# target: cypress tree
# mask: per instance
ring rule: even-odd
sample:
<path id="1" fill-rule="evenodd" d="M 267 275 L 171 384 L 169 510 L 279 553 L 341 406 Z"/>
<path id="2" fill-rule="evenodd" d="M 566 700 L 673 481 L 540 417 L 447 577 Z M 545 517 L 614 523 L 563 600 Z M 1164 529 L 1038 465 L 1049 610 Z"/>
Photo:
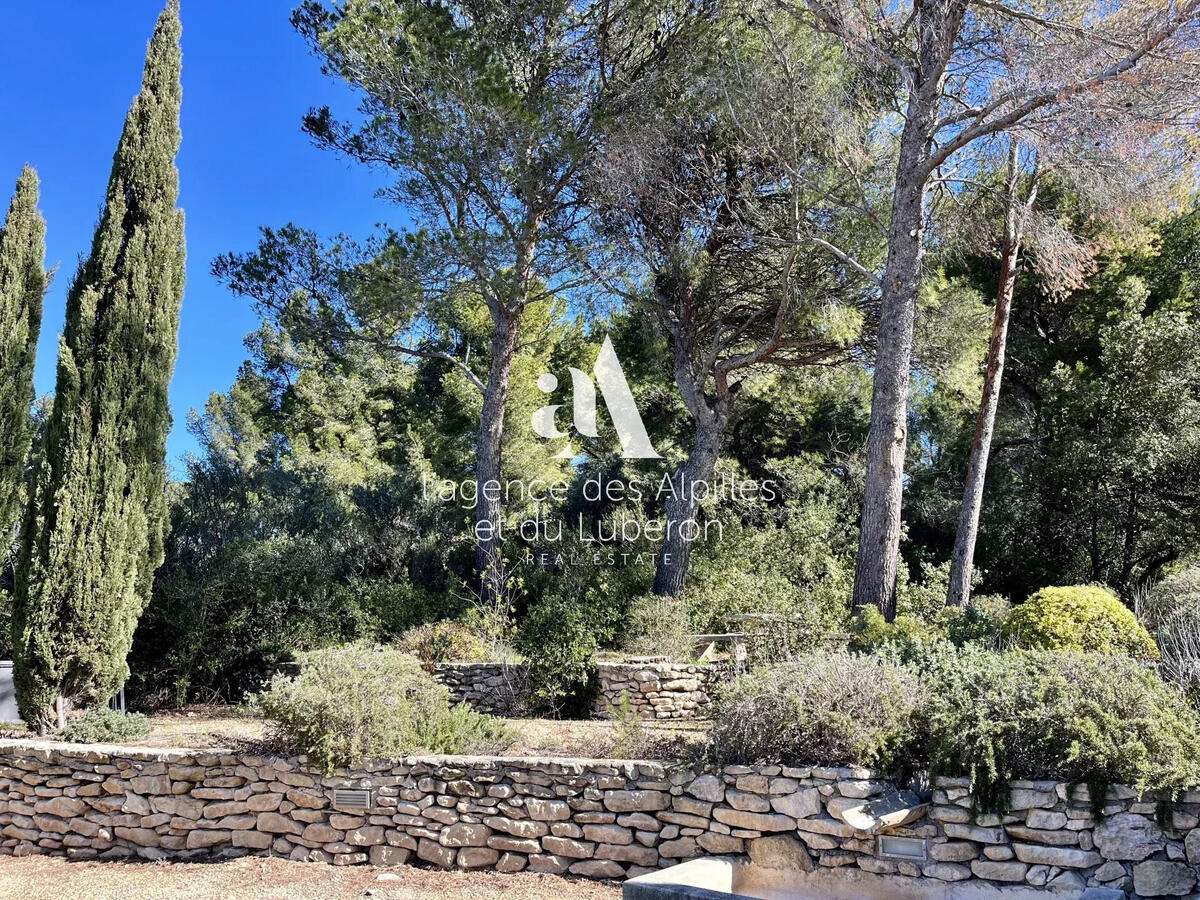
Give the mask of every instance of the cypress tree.
<path id="1" fill-rule="evenodd" d="M 48 281 L 44 268 L 45 246 L 45 222 L 38 210 L 38 179 L 35 171 L 27 165 L 22 172 L 0 234 L 0 542 L 0 551 L 5 550 L 18 514 L 24 474 L 32 437 L 31 406 L 34 396 L 33 374 L 41 322 L 43 298 Z"/>
<path id="2" fill-rule="evenodd" d="M 184 281 L 183 215 L 177 207 L 181 53 L 178 0 L 171 0 L 161 15 L 148 48 L 141 90 L 131 105 L 114 158 L 104 208 L 91 247 L 68 292 L 66 322 L 60 341 L 55 400 L 47 428 L 45 457 L 36 474 L 18 569 L 13 615 L 16 694 L 23 719 L 41 731 L 51 723 L 56 699 L 62 695 L 89 704 L 104 700 L 123 684 L 128 674 L 126 660 L 136 623 L 147 601 L 155 569 L 161 564 L 166 516 L 165 440 L 170 424 L 168 385 L 176 359 L 178 321 Z"/>

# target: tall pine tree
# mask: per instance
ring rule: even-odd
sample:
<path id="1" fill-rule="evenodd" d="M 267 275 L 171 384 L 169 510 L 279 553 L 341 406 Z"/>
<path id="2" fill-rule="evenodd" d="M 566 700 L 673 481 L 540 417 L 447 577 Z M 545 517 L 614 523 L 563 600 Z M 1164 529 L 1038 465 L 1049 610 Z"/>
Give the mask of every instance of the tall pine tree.
<path id="1" fill-rule="evenodd" d="M 52 722 L 56 698 L 64 696 L 95 704 L 122 686 L 128 674 L 126 660 L 136 623 L 149 597 L 153 574 L 161 562 L 165 524 L 165 440 L 170 424 L 168 385 L 176 359 L 178 321 L 184 281 L 183 215 L 177 208 L 181 54 L 178 0 L 171 0 L 160 16 L 147 53 L 141 92 L 132 103 L 114 159 L 104 209 L 89 252 L 68 292 L 66 323 L 60 343 L 55 401 L 47 428 L 45 458 L 36 475 L 18 570 L 13 615 L 16 691 L 23 719 L 42 731 Z"/>
<path id="2" fill-rule="evenodd" d="M 38 210 L 38 179 L 35 171 L 26 165 L 20 177 L 0 235 L 0 554 L 7 550 L 20 503 L 24 473 L 32 437 L 31 406 L 34 395 L 33 373 L 41 322 L 43 298 L 48 280 L 44 268 L 45 246 L 45 222 Z"/>

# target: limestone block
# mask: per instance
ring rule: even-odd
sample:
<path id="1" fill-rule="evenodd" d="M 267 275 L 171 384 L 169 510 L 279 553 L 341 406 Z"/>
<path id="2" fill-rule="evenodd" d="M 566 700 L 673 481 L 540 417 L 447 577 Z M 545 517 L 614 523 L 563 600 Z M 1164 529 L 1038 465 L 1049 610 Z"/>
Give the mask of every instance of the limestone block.
<path id="1" fill-rule="evenodd" d="M 1013 843 L 1013 849 L 1018 859 L 1023 862 L 1034 864 L 1041 864 L 1072 869 L 1085 869 L 1100 865 L 1104 861 L 1100 855 L 1094 852 L 1080 850 L 1023 843 Z"/>
<path id="2" fill-rule="evenodd" d="M 458 852 L 457 864 L 464 869 L 478 869 L 490 867 L 498 861 L 500 854 L 497 850 L 481 847 L 465 847 Z"/>
<path id="3" fill-rule="evenodd" d="M 772 835 L 749 841 L 748 848 L 749 856 L 755 864 L 764 868 L 773 869 L 811 871 L 814 866 L 812 856 L 806 847 L 795 838 L 788 835 Z"/>
<path id="4" fill-rule="evenodd" d="M 451 868 L 454 864 L 457 852 L 455 848 L 446 847 L 435 841 L 425 838 L 421 838 L 418 843 L 417 856 L 421 859 L 442 868 Z"/>
<path id="5" fill-rule="evenodd" d="M 1152 820 L 1143 816 L 1130 813 L 1122 813 L 1100 822 L 1093 832 L 1094 844 L 1105 858 L 1117 860 L 1140 861 L 1163 849 L 1166 841 L 1162 832 Z"/>
<path id="6" fill-rule="evenodd" d="M 754 813 L 720 807 L 713 810 L 713 817 L 718 821 L 736 828 L 762 832 L 771 832 L 788 831 L 797 827 L 796 821 L 788 816 L 775 813 Z M 806 826 L 817 820 L 804 820 Z M 666 820 L 666 814 L 659 817 Z M 837 822 L 843 828 L 848 827 Z"/>
<path id="7" fill-rule="evenodd" d="M 951 863 L 935 863 L 924 866 L 921 873 L 926 877 L 934 878 L 942 881 L 953 882 L 965 880 L 971 877 L 971 870 L 965 866 Z"/>
<path id="8" fill-rule="evenodd" d="M 701 800 L 711 802 L 719 802 L 723 800 L 725 788 L 721 779 L 714 775 L 706 774 L 698 777 L 684 788 L 687 793 Z"/>
<path id="9" fill-rule="evenodd" d="M 1134 892 L 1143 897 L 1179 896 L 1188 894 L 1196 884 L 1196 875 L 1193 869 L 1184 863 L 1150 860 L 1134 864 L 1133 869 Z"/>
<path id="10" fill-rule="evenodd" d="M 931 859 L 940 862 L 963 862 L 978 859 L 979 851 L 978 846 L 970 842 L 960 841 L 951 841 L 946 843 L 932 844 L 929 848 L 929 855 Z"/>
<path id="11" fill-rule="evenodd" d="M 608 790 L 604 792 L 603 803 L 605 808 L 614 812 L 653 811 L 662 810 L 667 808 L 669 800 L 667 795 L 661 791 L 639 790 Z"/>
<path id="12" fill-rule="evenodd" d="M 976 877 L 991 880 L 1009 882 L 1023 882 L 1029 869 L 1028 865 L 1023 862 L 1000 862 L 988 860 L 975 860 L 970 865 L 971 871 Z"/>

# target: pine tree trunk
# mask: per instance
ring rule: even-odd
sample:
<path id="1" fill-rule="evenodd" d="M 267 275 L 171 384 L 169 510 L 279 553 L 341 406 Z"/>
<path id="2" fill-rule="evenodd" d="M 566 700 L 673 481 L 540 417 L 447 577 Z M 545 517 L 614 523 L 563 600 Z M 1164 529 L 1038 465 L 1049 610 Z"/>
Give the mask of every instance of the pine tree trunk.
<path id="1" fill-rule="evenodd" d="M 901 523 L 901 505 L 907 430 L 906 412 L 916 299 L 921 277 L 926 179 L 924 171 L 935 104 L 923 109 L 920 96 L 915 93 L 910 101 L 908 120 L 902 138 L 888 239 L 888 254 L 882 282 L 881 311 L 875 358 L 870 426 L 867 439 L 865 485 L 853 594 L 853 612 L 869 605 L 876 606 L 889 622 L 895 618 L 895 591 Z"/>
<path id="2" fill-rule="evenodd" d="M 1005 360 L 1006 340 L 1015 280 L 1016 245 L 1006 245 L 1002 257 L 1001 280 L 996 302 L 982 399 L 970 455 L 951 564 L 946 604 L 950 606 L 964 606 L 969 599 L 973 568 L 973 559 L 983 498 L 986 474 Z"/>
<path id="3" fill-rule="evenodd" d="M 991 444 L 1005 364 L 1007 332 L 1014 293 L 1018 259 L 1025 212 L 1031 207 L 1036 195 L 1036 180 L 1025 203 L 1021 204 L 1017 199 L 1018 159 L 1019 144 L 1014 140 L 1010 156 L 1008 188 L 1000 274 L 981 404 L 972 445 L 951 563 L 946 605 L 960 607 L 969 601 L 973 568 L 973 557 L 978 531 Z"/>
<path id="4" fill-rule="evenodd" d="M 664 516 L 667 532 L 657 558 L 653 593 L 662 596 L 679 596 L 684 590 L 693 540 L 688 540 L 687 523 L 694 522 L 699 504 L 699 499 L 692 490 L 692 485 L 705 484 L 711 479 L 718 456 L 718 450 L 723 427 L 715 421 L 703 423 L 698 420 L 693 444 L 686 461 L 672 475 L 673 493 L 664 504 Z"/>
<path id="5" fill-rule="evenodd" d="M 476 572 L 480 582 L 480 599 L 493 608 L 501 603 L 504 596 L 505 574 L 503 556 L 502 444 L 505 412 L 511 372 L 519 331 L 520 313 L 502 308 L 495 324 L 491 346 L 489 370 L 476 444 L 477 488 L 476 523 Z"/>

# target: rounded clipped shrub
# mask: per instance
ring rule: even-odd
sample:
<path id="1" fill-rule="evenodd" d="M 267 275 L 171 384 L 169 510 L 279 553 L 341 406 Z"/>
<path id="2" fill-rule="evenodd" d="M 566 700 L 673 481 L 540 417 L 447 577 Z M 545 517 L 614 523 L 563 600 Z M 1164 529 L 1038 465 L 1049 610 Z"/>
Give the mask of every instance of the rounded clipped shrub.
<path id="1" fill-rule="evenodd" d="M 468 662 L 485 661 L 489 655 L 486 643 L 467 626 L 459 622 L 446 620 L 415 626 L 405 633 L 398 643 L 399 649 L 416 657 L 427 665 L 451 661 Z"/>
<path id="2" fill-rule="evenodd" d="M 1002 810 L 1007 800 L 1007 784 L 1014 779 L 1046 779 L 1102 785 L 1120 783 L 1143 789 L 1180 789 L 1200 783 L 1200 719 L 1182 695 L 1141 664 L 1124 656 L 1036 651 L 988 652 L 973 649 L 932 655 L 923 660 L 925 679 L 937 689 L 929 691 L 920 719 L 927 738 L 929 766 L 937 774 L 970 776 L 977 805 L 989 811 Z"/>
<path id="3" fill-rule="evenodd" d="M 256 704 L 285 743 L 328 771 L 340 766 L 348 766 L 364 756 L 389 756 L 414 752 L 445 753 L 483 752 L 505 746 L 512 740 L 504 724 L 461 705 L 451 708 L 446 690 L 424 671 L 418 658 L 391 648 L 351 645 L 306 653 L 301 659 L 298 676 L 276 675 L 265 692 L 256 697 Z"/>
<path id="4" fill-rule="evenodd" d="M 915 671 L 883 657 L 838 653 L 811 653 L 789 662 L 756 670 L 725 685 L 718 693 L 713 710 L 712 738 L 714 754 L 721 763 L 749 764 L 763 762 L 803 765 L 845 765 L 888 766 L 913 737 L 912 718 L 920 703 L 921 691 Z"/>
<path id="5" fill-rule="evenodd" d="M 1113 593 L 1106 588 L 1094 584 L 1066 587 L 1049 587 L 1041 589 L 1009 614 L 1003 625 L 1001 637 L 1012 646 L 1025 649 L 1050 650 L 1071 650 L 1128 656 L 1141 659 L 1157 659 L 1159 654 L 1153 638 Z"/>
<path id="6" fill-rule="evenodd" d="M 62 740 L 77 743 L 120 743 L 145 737 L 151 731 L 149 721 L 145 715 L 134 713 L 127 714 L 106 706 L 89 709 L 84 716 L 70 721 L 56 735 Z"/>

